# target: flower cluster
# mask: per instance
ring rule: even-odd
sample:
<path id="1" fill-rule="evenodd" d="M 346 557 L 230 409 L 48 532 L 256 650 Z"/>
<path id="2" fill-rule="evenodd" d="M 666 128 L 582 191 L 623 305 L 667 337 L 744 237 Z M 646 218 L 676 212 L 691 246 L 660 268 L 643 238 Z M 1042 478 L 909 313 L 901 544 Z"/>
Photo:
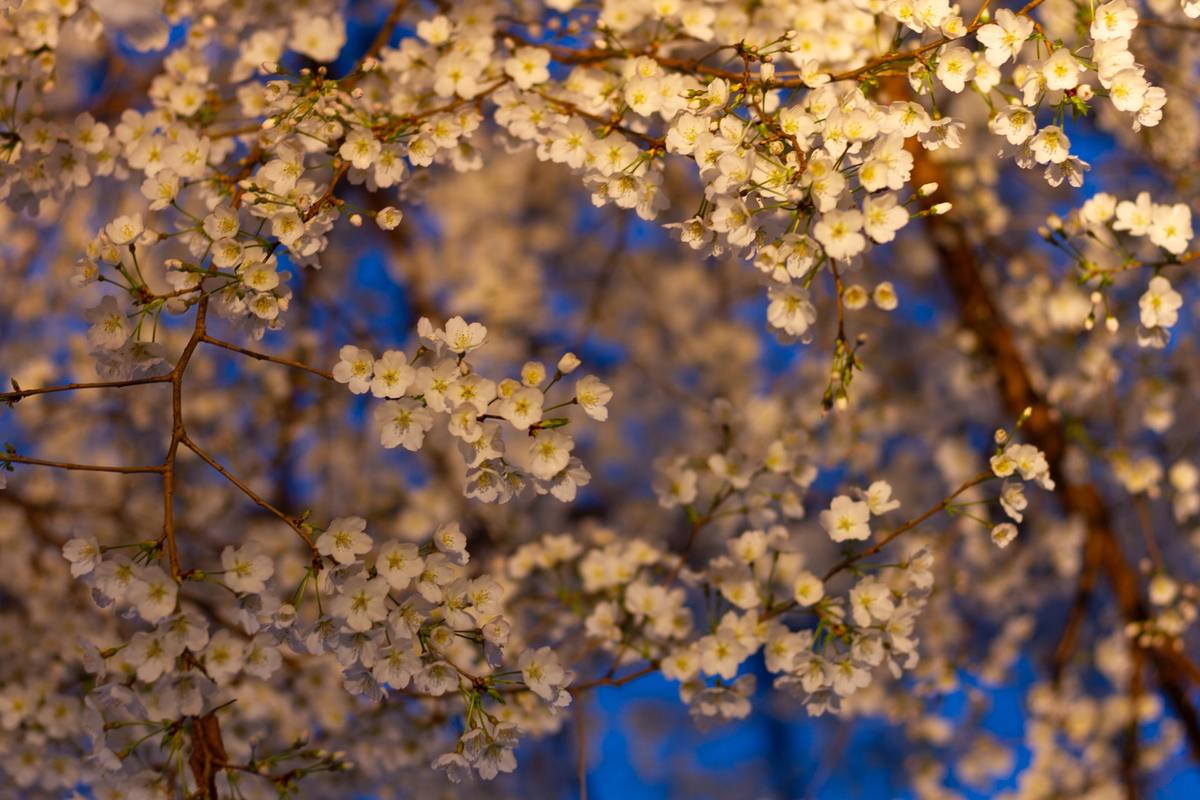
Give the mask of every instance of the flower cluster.
<path id="1" fill-rule="evenodd" d="M 180 715 L 200 716 L 240 693 L 247 681 L 268 681 L 286 659 L 335 659 L 345 690 L 380 703 L 391 692 L 431 698 L 466 696 L 466 727 L 456 752 L 438 760 L 454 775 L 454 764 L 470 765 L 485 779 L 513 769 L 518 726 L 498 718 L 483 702 L 486 696 L 522 688 L 545 701 L 547 715 L 570 703 L 569 685 L 573 679 L 548 648 L 523 650 L 510 671 L 502 671 L 511 628 L 502 614 L 504 588 L 488 575 L 470 576 L 465 537 L 456 523 L 442 525 L 425 545 L 390 540 L 378 548 L 360 516 L 333 519 L 324 529 L 308 526 L 315 535 L 314 556 L 293 592 L 281 597 L 275 561 L 257 542 L 224 548 L 218 569 L 194 571 L 189 581 L 220 583 L 237 597 L 236 621 L 218 624 L 195 611 L 181 595 L 183 588 L 153 561 L 154 543 L 141 543 L 132 558 L 89 537 L 69 540 L 62 549 L 74 576 L 84 579 L 97 603 L 128 608 L 145 625 L 102 651 L 89 643 L 84 662 L 95 683 L 85 702 L 94 718 L 92 754 L 106 769 L 118 770 L 132 750 L 104 732 Z"/>
<path id="2" fill-rule="evenodd" d="M 1098 293 L 1092 297 L 1093 306 L 1103 300 L 1103 292 L 1114 283 L 1120 273 L 1143 267 L 1153 267 L 1155 272 L 1138 301 L 1137 341 L 1141 347 L 1162 348 L 1169 342 L 1171 328 L 1177 323 L 1183 301 L 1166 276 L 1158 273 L 1168 266 L 1190 259 L 1188 248 L 1194 236 L 1191 210 L 1185 203 L 1159 204 L 1152 201 L 1149 193 L 1141 192 L 1132 200 L 1120 200 L 1109 193 L 1098 193 L 1063 220 L 1053 216 L 1043 235 L 1047 240 L 1069 253 L 1076 262 L 1080 280 L 1094 284 Z M 1119 319 L 1109 312 L 1105 323 L 1112 332 L 1119 328 Z M 1096 313 L 1092 311 L 1086 316 L 1090 324 Z M 1142 256 L 1140 252 L 1156 252 L 1153 256 Z"/>
<path id="3" fill-rule="evenodd" d="M 897 762 L 921 797 L 994 794 L 1020 764 L 1015 795 L 1131 796 L 1186 735 L 1197 752 L 1194 552 L 1200 508 L 1191 274 L 1199 118 L 1195 101 L 1197 0 L 954 4 L 945 0 L 684 0 L 237 3 L 218 0 L 0 0 L 0 548 L 0 768 L 0 796 L 233 797 L 472 794 L 454 783 L 532 767 L 539 792 L 563 794 L 536 743 L 576 714 L 580 781 L 588 772 L 586 692 L 663 674 L 700 728 L 763 712 L 881 718 L 913 751 Z M 1049 673 L 1028 691 L 1027 759 L 987 733 L 987 708 L 1025 667 Z M 1092 168 L 1078 144 L 1107 136 L 1086 200 L 1063 201 Z M 980 434 L 1030 407 L 981 457 Z M 407 345 L 396 320 L 421 320 Z M 728 792 L 762 792 L 758 774 Z M 1030 483 L 1058 496 L 1040 505 Z"/>
<path id="4" fill-rule="evenodd" d="M 435 423 L 435 415 L 446 415 L 448 432 L 457 440 L 467 465 L 465 495 L 482 501 L 504 503 L 532 487 L 537 494 L 549 494 L 566 503 L 575 498 L 578 488 L 591 482 L 591 475 L 572 451 L 575 443 L 571 435 L 559 430 L 571 421 L 565 417 L 545 417 L 545 413 L 577 404 L 592 420 L 606 421 L 612 390 L 592 374 L 577 380 L 573 398 L 546 407 L 546 392 L 581 364 L 571 352 L 563 356 L 548 381 L 546 367 L 540 362 L 526 362 L 518 379 L 505 379 L 497 383 L 474 372 L 465 357 L 485 343 L 487 328 L 454 316 L 439 330 L 423 317 L 419 327 L 422 344 L 410 363 L 403 351 L 388 350 L 377 360 L 365 349 L 349 345 L 342 348 L 332 376 L 356 394 L 369 393 L 386 401 L 373 412 L 383 447 L 418 451 Z M 508 463 L 501 423 L 529 437 L 522 468 Z M 423 358 L 430 363 L 418 365 Z"/>

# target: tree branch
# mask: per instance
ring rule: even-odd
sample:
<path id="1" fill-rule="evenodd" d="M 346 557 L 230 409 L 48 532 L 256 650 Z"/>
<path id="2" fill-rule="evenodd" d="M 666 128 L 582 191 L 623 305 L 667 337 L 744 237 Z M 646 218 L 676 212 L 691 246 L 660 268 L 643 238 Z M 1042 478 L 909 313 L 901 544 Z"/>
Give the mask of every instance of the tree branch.
<path id="1" fill-rule="evenodd" d="M 825 583 L 835 575 L 862 560 L 878 553 L 889 543 L 906 532 L 916 527 L 950 506 L 954 499 L 971 489 L 994 477 L 990 471 L 981 473 L 964 483 L 943 500 L 920 515 L 912 519 L 878 539 L 876 543 L 862 551 L 846 558 L 829 569 L 822 579 Z"/>
<path id="2" fill-rule="evenodd" d="M 164 471 L 162 466 L 143 465 L 129 466 L 115 466 L 83 464 L 39 459 L 4 453 L 0 455 L 0 463 L 7 462 L 49 467 L 72 471 L 85 471 L 127 474 L 160 473 Z"/>
<path id="3" fill-rule="evenodd" d="M 257 505 L 286 523 L 303 539 L 315 558 L 316 554 L 316 547 L 311 535 L 299 520 L 288 515 L 263 498 L 240 479 L 225 468 L 184 433 L 181 443 L 192 451 L 213 469 L 224 477 Z"/>
<path id="4" fill-rule="evenodd" d="M 1108 510 L 1096 486 L 1073 481 L 1063 467 L 1068 441 L 1060 420 L 1034 386 L 1022 354 L 1007 320 L 1000 312 L 983 277 L 982 267 L 963 224 L 946 215 L 929 215 L 925 217 L 942 271 L 957 303 L 963 326 L 975 334 L 982 354 L 995 369 L 998 390 L 1009 415 L 1020 416 L 1027 408 L 1032 410 L 1023 429 L 1031 442 L 1044 452 L 1056 485 L 1055 493 L 1065 511 L 1084 520 L 1087 530 L 1086 548 L 1107 577 L 1123 619 L 1129 623 L 1144 621 L 1148 615 L 1140 593 L 1137 573 L 1124 556 Z M 1188 698 L 1188 685 L 1200 671 L 1187 658 L 1163 645 L 1147 649 L 1166 699 L 1182 723 L 1193 758 L 1200 761 L 1200 718 Z M 940 190 L 919 200 L 925 210 L 948 199 L 945 188 L 952 183 L 939 167 L 913 139 L 907 143 L 914 157 L 913 184 L 937 183 Z M 895 94 L 903 96 L 908 89 L 898 80 Z"/>
<path id="5" fill-rule="evenodd" d="M 169 375 L 164 375 L 138 379 L 115 381 L 87 382 L 75 383 L 29 389 L 19 389 L 9 392 L 0 393 L 0 402 L 6 402 L 11 405 L 25 398 L 39 395 L 93 389 L 120 388 L 132 387 L 150 384 L 165 383 L 170 381 Z"/>
<path id="6" fill-rule="evenodd" d="M 334 380 L 332 373 L 297 361 L 251 350 L 235 344 L 204 335 L 200 341 L 258 360 L 269 362 L 309 372 L 330 381 Z"/>
<path id="7" fill-rule="evenodd" d="M 193 332 L 169 376 L 172 389 L 172 433 L 163 464 L 163 531 L 161 539 L 165 542 L 172 576 L 178 581 L 183 573 L 175 533 L 173 508 L 175 485 L 176 458 L 179 445 L 186 436 L 182 408 L 182 386 L 184 374 L 197 346 L 205 334 L 208 298 L 204 295 L 198 303 Z"/>

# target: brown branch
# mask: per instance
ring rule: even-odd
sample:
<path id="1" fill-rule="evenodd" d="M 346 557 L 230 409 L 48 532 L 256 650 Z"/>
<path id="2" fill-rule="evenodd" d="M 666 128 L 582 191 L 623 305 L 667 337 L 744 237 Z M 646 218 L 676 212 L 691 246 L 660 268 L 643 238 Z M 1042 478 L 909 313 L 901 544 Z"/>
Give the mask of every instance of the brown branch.
<path id="1" fill-rule="evenodd" d="M 875 544 L 853 555 L 847 557 L 830 568 L 822 578 L 822 582 L 828 582 L 831 578 L 862 560 L 878 553 L 888 544 L 900 536 L 924 523 L 941 511 L 948 509 L 954 499 L 976 486 L 992 478 L 992 472 L 983 472 L 966 482 L 945 498 L 922 513 L 880 537 Z M 796 608 L 798 604 L 794 599 L 765 611 L 760 620 L 767 621 Z"/>
<path id="2" fill-rule="evenodd" d="M 204 800 L 217 800 L 218 796 L 216 780 L 216 776 L 228 758 L 224 745 L 218 719 L 214 710 L 205 715 L 197 718 L 191 724 L 191 752 L 189 760 L 189 766 L 196 781 L 198 796 Z"/>
<path id="3" fill-rule="evenodd" d="M 315 544 L 309 532 L 299 519 L 290 516 L 260 496 L 244 482 L 225 468 L 184 433 L 181 443 L 192 451 L 213 469 L 225 478 L 257 505 L 286 523 L 303 539 L 315 558 L 318 558 Z"/>
<path id="4" fill-rule="evenodd" d="M 1083 562 L 1075 593 L 1066 623 L 1056 645 L 1051 662 L 1051 677 L 1054 684 L 1058 685 L 1066 665 L 1074 651 L 1080 629 L 1087 616 L 1088 607 L 1094 592 L 1100 565 L 1100 553 L 1095 540 L 1090 538 L 1085 540 Z"/>
<path id="5" fill-rule="evenodd" d="M 618 678 L 606 675 L 596 679 L 586 681 L 571 688 L 570 690 L 573 696 L 600 687 L 619 687 L 653 673 L 659 668 L 658 662 L 652 662 L 634 672 Z"/>
<path id="6" fill-rule="evenodd" d="M 92 465 L 39 459 L 6 453 L 0 453 L 0 463 L 6 462 L 48 467 L 72 471 L 85 471 L 127 474 L 158 473 L 163 472 L 163 467 L 146 465 L 126 466 Z"/>
<path id="7" fill-rule="evenodd" d="M 622 124 L 623 116 L 623 111 L 609 118 L 589 112 L 575 104 L 553 96 L 542 90 L 533 89 L 536 94 L 557 107 L 561 111 L 587 119 L 601 125 L 606 132 L 617 131 L 639 139 L 652 150 L 662 150 L 665 146 L 665 139 L 652 136 Z"/>
<path id="8" fill-rule="evenodd" d="M 510 29 L 497 30 L 497 35 L 524 45 L 548 50 L 556 61 L 565 64 L 595 64 L 619 58 L 645 57 L 654 60 L 661 66 L 688 73 L 724 79 L 732 84 L 763 81 L 760 74 L 749 74 L 746 70 L 733 70 L 714 67 L 702 63 L 703 59 L 680 58 L 659 54 L 656 43 L 637 51 L 608 48 L 579 49 L 546 43 L 535 42 Z M 935 40 L 909 49 L 892 51 L 869 60 L 857 68 L 831 75 L 831 81 L 855 80 L 883 68 L 916 59 L 952 41 L 949 37 L 941 36 Z M 770 88 L 803 88 L 807 85 L 802 77 L 791 71 L 778 71 L 775 78 L 766 82 Z M 987 2 L 965 30 L 966 35 L 972 34 L 985 24 L 981 17 Z M 1044 1 L 1032 0 L 1015 12 L 1019 16 L 1027 16 Z"/>
<path id="9" fill-rule="evenodd" d="M 297 361 L 251 350 L 232 343 L 221 340 L 206 335 L 201 338 L 201 341 L 257 360 L 269 362 L 309 372 L 330 381 L 334 380 L 332 373 Z"/>
<path id="10" fill-rule="evenodd" d="M 1119 610 L 1126 623 L 1139 623 L 1149 616 L 1140 591 L 1138 575 L 1124 555 L 1108 509 L 1097 488 L 1089 483 L 1075 481 L 1063 468 L 1068 442 L 1061 420 L 1033 385 L 1029 370 L 1006 318 L 1001 314 L 984 279 L 982 267 L 965 227 L 951 216 L 931 215 L 925 217 L 942 271 L 958 306 L 963 327 L 975 333 L 982 355 L 995 369 L 998 390 L 1007 412 L 1015 417 L 1030 409 L 1024 429 L 1029 440 L 1045 453 L 1050 472 L 1057 482 L 1055 492 L 1065 512 L 1083 520 L 1087 530 L 1087 544 L 1112 589 Z M 1194 682 L 1200 669 L 1169 646 L 1158 645 L 1146 648 L 1167 701 L 1181 722 L 1193 757 L 1200 761 L 1200 717 L 1188 698 L 1189 682 Z M 915 186 L 936 181 L 940 189 L 919 201 L 926 210 L 948 199 L 945 188 L 951 183 L 939 165 L 932 161 L 914 139 L 907 143 L 914 157 L 912 180 Z M 909 91 L 902 80 L 889 84 L 895 96 L 903 96 Z"/>
<path id="11" fill-rule="evenodd" d="M 879 538 L 874 545 L 846 558 L 829 569 L 822 579 L 825 583 L 841 571 L 849 568 L 863 559 L 879 553 L 885 546 L 906 532 L 918 526 L 950 506 L 953 500 L 974 487 L 994 477 L 991 472 L 982 472 L 960 486 L 947 497 L 921 514 Z"/>
<path id="12" fill-rule="evenodd" d="M 194 329 L 169 377 L 172 389 L 172 433 L 163 464 L 163 530 L 161 541 L 165 541 L 172 576 L 178 581 L 183 573 L 176 540 L 173 509 L 175 486 L 176 458 L 179 445 L 186 437 L 182 407 L 182 389 L 184 373 L 196 348 L 205 334 L 208 298 L 204 296 L 198 301 Z"/>
<path id="13" fill-rule="evenodd" d="M 397 0 L 368 48 L 355 64 L 343 82 L 345 88 L 350 89 L 361 76 L 360 71 L 367 60 L 375 58 L 388 42 L 408 4 L 408 0 Z M 241 167 L 231 180 L 233 195 L 232 205 L 235 209 L 241 207 L 243 192 L 239 184 L 251 174 L 255 165 L 261 158 L 265 151 L 261 144 L 256 144 L 241 162 Z M 332 201 L 334 189 L 349 168 L 349 163 L 342 163 L 336 169 L 328 189 L 301 217 L 306 224 L 328 203 Z M 253 126 L 247 125 L 217 135 L 225 136 L 247 134 L 262 129 L 262 123 Z"/>
<path id="14" fill-rule="evenodd" d="M 383 22 L 368 48 L 360 58 L 352 71 L 357 72 L 367 60 L 376 58 L 389 41 L 404 11 L 408 4 L 408 0 L 397 0 Z"/>
<path id="15" fill-rule="evenodd" d="M 335 189 L 350 168 L 350 162 L 337 159 L 337 164 L 332 175 L 327 189 L 301 216 L 302 222 L 307 223 L 313 219 L 326 205 L 339 203 L 334 195 Z"/>
<path id="16" fill-rule="evenodd" d="M 479 106 L 482 100 L 493 94 L 502 87 L 510 83 L 511 79 L 506 75 L 499 78 L 469 98 L 457 97 L 437 106 L 432 107 L 416 113 L 391 117 L 388 121 L 372 126 L 372 130 L 380 135 L 379 138 L 387 138 L 393 136 L 404 127 L 427 119 L 438 114 L 451 112 L 469 105 Z"/>
<path id="17" fill-rule="evenodd" d="M 229 179 L 232 195 L 231 203 L 234 210 L 241 209 L 244 193 L 241 183 L 252 174 L 254 167 L 262 157 L 265 151 L 261 144 L 255 144 L 241 161 L 239 170 Z"/>
<path id="18" fill-rule="evenodd" d="M 0 393 L 0 402 L 7 402 L 13 404 L 25 398 L 40 395 L 63 392 L 93 389 L 122 388 L 170 382 L 169 374 L 151 377 L 128 380 L 72 383 L 31 389 L 19 389 L 9 392 Z"/>

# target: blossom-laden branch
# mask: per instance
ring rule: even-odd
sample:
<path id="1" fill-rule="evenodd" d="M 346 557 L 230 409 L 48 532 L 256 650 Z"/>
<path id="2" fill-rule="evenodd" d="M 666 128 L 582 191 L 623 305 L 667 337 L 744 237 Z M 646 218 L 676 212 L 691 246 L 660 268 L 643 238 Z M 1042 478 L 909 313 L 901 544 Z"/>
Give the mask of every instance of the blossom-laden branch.
<path id="1" fill-rule="evenodd" d="M 751 712 L 758 664 L 811 714 L 875 711 L 929 731 L 917 701 L 932 674 L 958 674 L 973 648 L 953 604 L 973 570 L 1038 577 L 1032 563 L 1071 573 L 1037 516 L 1014 548 L 1031 484 L 1055 492 L 1065 513 L 1084 524 L 1077 589 L 1050 664 L 1053 700 L 1030 693 L 1037 731 L 1065 731 L 1091 780 L 1105 768 L 1134 796 L 1153 744 L 1140 724 L 1145 661 L 1199 756 L 1200 725 L 1187 697 L 1200 672 L 1182 645 L 1198 598 L 1169 575 L 1178 568 L 1145 500 L 1135 500 L 1152 574 L 1147 591 L 1122 546 L 1108 493 L 1071 446 L 1106 426 L 1123 446 L 1126 409 L 1097 410 L 1043 334 L 1116 333 L 1132 312 L 1138 348 L 1170 358 L 1193 259 L 1192 197 L 1099 194 L 1040 231 L 1070 275 L 1015 246 L 1020 207 L 1002 211 L 994 162 L 1038 171 L 1047 186 L 1081 186 L 1089 166 L 1070 145 L 1080 116 L 1178 166 L 1189 126 L 1163 109 L 1196 65 L 1156 39 L 1187 32 L 1184 22 L 1148 19 L 1126 0 L 1039 11 L 1041 0 L 1010 8 L 899 0 L 865 12 L 853 3 L 551 2 L 520 7 L 388 1 L 349 70 L 336 68 L 348 35 L 338 4 L 212 6 L 189 19 L 187 3 L 117 13 L 98 4 L 15 4 L 0 20 L 0 187 L 5 262 L 31 289 L 74 261 L 71 287 L 101 293 L 84 317 L 99 380 L 0 393 L 8 407 L 31 397 L 169 384 L 172 405 L 161 463 L 115 467 L 0 453 L 0 483 L 20 466 L 162 477 L 159 536 L 113 533 L 136 526 L 146 499 L 135 480 L 104 514 L 16 497 L 38 545 L 60 547 L 86 598 L 52 586 L 49 562 L 12 536 L 37 578 L 0 587 L 34 624 L 49 604 L 79 610 L 80 645 L 31 647 L 12 674 L 0 671 L 2 776 L 44 790 L 240 797 L 242 775 L 268 790 L 353 793 L 380 774 L 377 753 L 413 733 L 415 759 L 456 781 L 513 771 L 518 739 L 553 732 L 583 694 L 661 672 L 700 721 L 744 719 Z M 1003 413 L 1020 421 L 997 434 L 986 473 L 960 435 L 990 421 L 987 403 L 967 403 L 956 357 L 928 356 L 899 296 L 929 290 L 921 253 L 935 252 L 971 347 L 995 369 Z M 1123 673 L 1101 640 L 1094 660 L 1130 713 L 1079 738 L 1068 704 L 1088 681 L 1077 658 L 1102 575 L 1115 596 L 1133 667 Z M 112 440 L 154 418 L 155 392 L 119 392 L 131 412 L 68 420 L 67 403 L 28 403 L 10 416 L 37 442 Z M 146 76 L 66 114 L 46 108 L 55 86 L 87 62 L 87 39 L 104 40 L 105 73 L 120 75 L 126 48 L 170 51 L 145 63 Z M 683 248 L 624 228 L 591 277 L 574 197 L 666 225 Z M 269 527 L 222 519 L 181 525 L 196 498 L 184 449 L 241 494 L 238 511 L 265 511 Z M 265 408 L 277 406 L 273 494 L 230 452 L 211 452 L 197 441 L 256 442 Z M 405 234 L 429 239 L 387 260 L 406 297 L 394 305 L 381 287 L 356 285 L 352 260 L 396 240 L 408 212 Z M 202 344 L 272 366 L 252 401 L 199 367 Z M 788 343 L 833 343 L 768 379 L 757 329 L 745 329 L 742 310 L 762 306 L 770 331 Z M 957 490 L 906 523 L 884 522 L 934 468 Z M 336 749 L 262 744 L 305 729 L 333 743 L 344 724 L 371 763 L 360 772 Z M 1178 520 L 1200 515 L 1200 479 L 1181 458 L 1170 470 Z M 1118 343 L 1088 341 L 1087 377 L 1135 366 Z M 1119 481 L 1135 495 L 1159 491 L 1152 467 L 1113 457 Z M 31 237 L 8 222 L 25 210 L 60 218 L 68 236 Z M 298 488 L 364 516 L 292 513 Z M 977 245 L 988 238 L 1011 255 L 1004 276 L 985 276 Z M 28 742 L 43 743 L 68 766 L 30 776 Z M 8 331 L 26 326 L 26 309 L 3 317 L 5 358 L 35 350 Z M 305 462 L 320 479 L 291 474 L 304 424 L 321 433 Z M 420 319 L 412 342 L 379 321 L 398 304 Z M 587 794 L 587 717 L 576 705 L 579 792 Z M 1030 635 L 1028 617 L 1010 617 L 994 650 Z M 259 350 L 245 344 L 298 329 L 295 349 Z M 1175 424 L 1160 402 L 1143 419 L 1155 434 Z M 518 151 L 564 169 L 524 176 Z M 923 530 L 941 512 L 957 520 L 953 537 Z M 338 355 L 319 367 L 292 356 L 323 348 Z M 579 352 L 615 375 L 581 374 Z M 573 508 L 565 514 L 535 506 L 544 495 Z M 45 587 L 52 603 L 26 603 L 32 586 Z M 929 420 L 931 395 L 954 395 Z M 64 306 L 50 291 L 28 308 Z M 1125 396 L 1160 390 L 1148 377 Z M 236 703 L 251 690 L 276 703 Z M 1000 307 L 1029 294 L 1016 314 Z"/>
<path id="2" fill-rule="evenodd" d="M 1074 604 L 1078 609 L 1084 607 L 1090 595 L 1096 564 L 1106 577 L 1122 616 L 1128 625 L 1139 626 L 1149 617 L 1136 574 L 1124 554 L 1106 506 L 1096 486 L 1074 481 L 1063 474 L 1068 440 L 1054 410 L 1035 389 L 1027 365 L 1010 328 L 998 310 L 985 283 L 973 247 L 959 223 L 931 217 L 929 224 L 934 227 L 942 271 L 958 302 L 964 326 L 973 331 L 994 368 L 1000 393 L 1009 409 L 1029 409 L 1026 433 L 1045 452 L 1050 472 L 1058 477 L 1057 495 L 1065 510 L 1082 518 L 1087 526 L 1080 583 Z M 1181 642 L 1160 642 L 1152 635 L 1146 638 L 1148 653 L 1169 704 L 1183 724 L 1192 756 L 1200 761 L 1200 716 L 1188 699 L 1189 689 L 1200 676 L 1200 671 L 1180 650 Z M 1067 646 L 1075 641 L 1079 611 L 1073 611 L 1064 632 L 1056 663 L 1069 658 Z M 944 177 L 934 162 L 919 156 L 915 167 L 924 179 L 936 181 Z"/>

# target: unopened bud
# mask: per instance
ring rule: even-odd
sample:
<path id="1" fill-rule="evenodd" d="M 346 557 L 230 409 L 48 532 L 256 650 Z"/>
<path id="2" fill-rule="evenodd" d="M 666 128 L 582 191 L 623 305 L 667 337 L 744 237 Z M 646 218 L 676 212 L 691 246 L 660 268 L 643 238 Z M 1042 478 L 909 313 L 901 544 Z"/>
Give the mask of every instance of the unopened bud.
<path id="1" fill-rule="evenodd" d="M 938 216 L 943 215 L 950 211 L 952 207 L 952 204 L 948 202 L 943 202 L 934 205 L 930 210 L 932 215 Z"/>
<path id="2" fill-rule="evenodd" d="M 936 192 L 939 186 L 938 182 L 929 182 L 919 186 L 917 193 L 919 197 L 926 197 L 931 195 Z"/>
<path id="3" fill-rule="evenodd" d="M 581 361 L 574 353 L 568 352 L 561 357 L 557 365 L 557 370 L 565 375 L 572 373 L 581 365 Z"/>

